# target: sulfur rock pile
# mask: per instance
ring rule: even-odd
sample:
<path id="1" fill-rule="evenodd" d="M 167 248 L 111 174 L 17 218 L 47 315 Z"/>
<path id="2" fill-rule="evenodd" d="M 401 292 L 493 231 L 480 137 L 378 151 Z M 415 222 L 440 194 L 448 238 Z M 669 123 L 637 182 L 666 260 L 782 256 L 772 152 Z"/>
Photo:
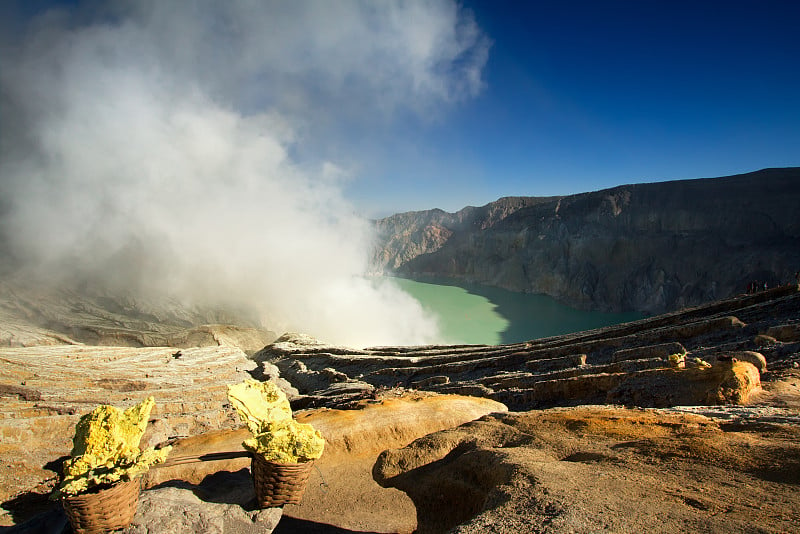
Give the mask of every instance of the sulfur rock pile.
<path id="1" fill-rule="evenodd" d="M 323 452 L 325 441 L 321 434 L 310 425 L 298 422 L 293 419 L 290 404 L 285 394 L 271 382 L 259 382 L 255 380 L 248 380 L 228 387 L 228 398 L 254 437 L 243 441 L 243 446 L 248 450 L 263 457 L 267 460 L 278 463 L 297 463 L 309 461 L 319 458 Z"/>
<path id="2" fill-rule="evenodd" d="M 151 410 L 155 404 L 153 397 L 149 397 L 142 402 L 125 410 L 108 405 L 101 405 L 82 417 L 77 424 L 73 442 L 72 457 L 65 462 L 63 470 L 64 478 L 53 496 L 74 495 L 90 491 L 95 487 L 112 484 L 122 480 L 130 480 L 147 472 L 150 466 L 164 461 L 172 448 L 168 447 L 158 450 L 152 448 L 140 451 L 139 444 L 146 428 Z"/>

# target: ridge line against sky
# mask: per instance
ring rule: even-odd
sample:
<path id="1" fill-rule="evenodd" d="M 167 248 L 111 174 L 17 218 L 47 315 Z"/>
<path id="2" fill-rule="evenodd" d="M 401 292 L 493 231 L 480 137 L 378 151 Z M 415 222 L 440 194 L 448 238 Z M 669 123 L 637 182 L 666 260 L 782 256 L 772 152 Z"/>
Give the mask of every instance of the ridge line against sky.
<path id="1" fill-rule="evenodd" d="M 396 166 L 354 182 L 348 192 L 360 206 L 375 206 L 373 214 L 439 208 L 452 212 L 468 205 L 480 206 L 504 196 L 547 196 L 577 194 L 632 183 L 725 176 L 755 171 L 763 168 L 800 166 L 800 1 L 659 1 L 637 2 L 604 1 L 527 2 L 467 0 L 462 5 L 473 13 L 477 25 L 491 41 L 481 94 L 454 107 L 442 121 L 416 124 L 417 131 L 396 148 Z M 393 203 L 380 202 L 382 193 Z M 390 150 L 385 147 L 373 147 L 378 152 Z"/>

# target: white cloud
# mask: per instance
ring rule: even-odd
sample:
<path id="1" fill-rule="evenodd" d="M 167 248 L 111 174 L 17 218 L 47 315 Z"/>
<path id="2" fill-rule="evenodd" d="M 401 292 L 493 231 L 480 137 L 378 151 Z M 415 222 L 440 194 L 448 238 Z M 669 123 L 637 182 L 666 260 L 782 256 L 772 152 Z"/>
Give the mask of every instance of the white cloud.
<path id="1" fill-rule="evenodd" d="M 268 328 L 301 330 L 330 341 L 357 345 L 430 342 L 437 336 L 434 324 L 413 299 L 386 284 L 378 286 L 362 278 L 371 237 L 367 223 L 355 216 L 339 187 L 351 174 L 337 162 L 297 156 L 354 121 L 390 121 L 398 109 L 421 112 L 477 94 L 488 45 L 472 20 L 452 2 L 163 2 L 118 2 L 98 13 L 82 12 L 80 23 L 64 12 L 47 14 L 35 21 L 1 74 L 4 131 L 0 145 L 0 193 L 13 201 L 2 222 L 14 255 L 50 274 L 61 272 L 63 280 L 89 276 L 117 289 L 168 293 L 188 300 L 251 305 L 260 311 Z"/>

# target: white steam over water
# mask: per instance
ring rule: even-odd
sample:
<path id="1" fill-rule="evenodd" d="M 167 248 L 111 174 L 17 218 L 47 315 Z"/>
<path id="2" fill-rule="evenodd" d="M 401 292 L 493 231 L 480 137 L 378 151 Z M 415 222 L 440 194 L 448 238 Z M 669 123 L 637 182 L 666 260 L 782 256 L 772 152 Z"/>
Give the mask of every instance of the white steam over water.
<path id="1" fill-rule="evenodd" d="M 370 225 L 357 216 L 342 192 L 344 182 L 359 178 L 346 171 L 359 154 L 342 154 L 346 165 L 322 155 L 348 127 L 367 128 L 372 120 L 389 126 L 399 113 L 424 114 L 478 94 L 489 45 L 468 14 L 449 1 L 411 2 L 301 2 L 227 1 L 170 2 L 138 0 L 41 14 L 2 43 L 0 110 L 0 243 L 19 266 L 62 284 L 90 281 L 113 291 L 172 295 L 189 303 L 252 306 L 272 331 L 299 330 L 331 342 L 353 345 L 426 343 L 438 338 L 435 322 L 407 295 L 390 284 L 374 284 L 363 278 L 371 240 Z"/>

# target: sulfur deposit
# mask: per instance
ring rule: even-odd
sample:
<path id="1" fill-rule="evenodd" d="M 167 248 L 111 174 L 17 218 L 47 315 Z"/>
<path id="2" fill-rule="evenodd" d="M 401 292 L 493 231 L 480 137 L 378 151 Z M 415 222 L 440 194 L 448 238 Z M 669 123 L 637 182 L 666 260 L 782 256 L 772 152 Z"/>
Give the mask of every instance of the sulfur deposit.
<path id="1" fill-rule="evenodd" d="M 267 460 L 280 463 L 297 463 L 317 459 L 322 455 L 325 442 L 321 434 L 308 424 L 299 423 L 293 419 L 290 404 L 285 394 L 271 382 L 259 382 L 252 379 L 228 388 L 228 398 L 254 437 L 244 441 L 243 446 L 248 450 L 263 457 Z"/>
<path id="2" fill-rule="evenodd" d="M 140 450 L 139 444 L 146 428 L 149 416 L 155 402 L 153 397 L 149 397 L 142 402 L 123 411 L 113 406 L 101 405 L 88 414 L 84 415 L 77 424 L 71 457 L 64 465 L 64 479 L 54 495 L 70 494 L 74 495 L 88 491 L 98 486 L 132 479 L 146 472 L 150 466 L 165 460 L 171 448 Z"/>

